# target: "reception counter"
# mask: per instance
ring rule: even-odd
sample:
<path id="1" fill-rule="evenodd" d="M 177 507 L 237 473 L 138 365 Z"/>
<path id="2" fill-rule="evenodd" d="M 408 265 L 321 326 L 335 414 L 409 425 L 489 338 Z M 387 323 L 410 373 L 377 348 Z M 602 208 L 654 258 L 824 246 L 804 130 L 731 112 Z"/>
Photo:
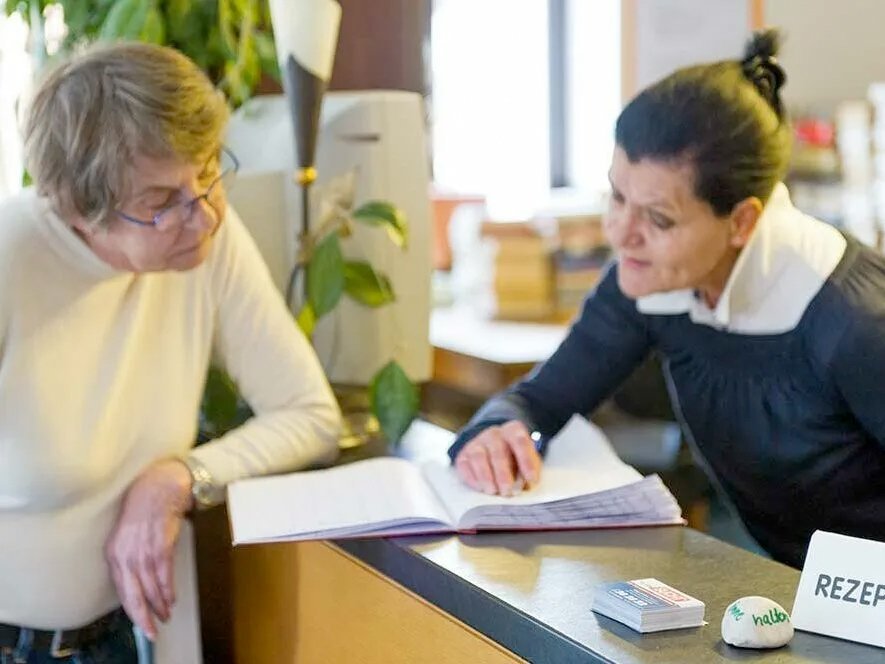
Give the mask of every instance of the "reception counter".
<path id="1" fill-rule="evenodd" d="M 800 572 L 723 543 L 686 527 L 634 529 L 362 540 L 258 545 L 236 550 L 237 621 L 236 642 L 237 662 L 386 662 L 543 662 L 697 663 L 726 661 L 877 663 L 885 661 L 883 650 L 799 631 L 787 647 L 769 652 L 735 649 L 721 642 L 719 623 L 726 606 L 738 596 L 764 594 L 790 610 Z M 652 576 L 705 601 L 707 626 L 643 635 L 589 610 L 594 589 L 601 582 Z"/>
<path id="2" fill-rule="evenodd" d="M 687 527 L 673 527 L 516 533 L 263 544 L 239 547 L 234 550 L 234 620 L 236 661 L 250 664 L 333 663 L 491 663 L 525 661 L 556 664 L 592 662 L 700 664 L 708 662 L 744 661 L 868 664 L 885 662 L 885 650 L 802 632 L 781 650 L 757 651 L 732 648 L 720 640 L 720 622 L 727 604 L 744 595 L 765 595 L 791 610 L 800 572 L 719 541 Z M 654 577 L 705 602 L 707 626 L 643 635 L 590 610 L 594 590 L 601 582 Z M 443 455 L 452 434 L 423 423 L 404 444 L 401 452 L 416 459 Z"/>

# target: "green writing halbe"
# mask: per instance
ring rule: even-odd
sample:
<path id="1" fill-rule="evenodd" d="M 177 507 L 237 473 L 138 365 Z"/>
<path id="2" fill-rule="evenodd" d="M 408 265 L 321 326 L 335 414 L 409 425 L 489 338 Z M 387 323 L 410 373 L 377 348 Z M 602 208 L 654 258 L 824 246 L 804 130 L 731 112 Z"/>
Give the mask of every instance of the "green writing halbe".
<path id="1" fill-rule="evenodd" d="M 790 621 L 789 617 L 786 613 L 775 608 L 771 608 L 768 613 L 758 616 L 755 614 L 752 615 L 754 625 L 761 626 L 761 625 L 772 626 L 776 625 L 785 621 Z"/>
<path id="2" fill-rule="evenodd" d="M 782 606 L 770 599 L 759 596 L 747 596 L 739 599 L 731 603 L 724 612 L 721 629 L 723 641 L 735 647 L 764 649 L 781 647 L 792 639 L 794 632 L 793 626 L 789 616 Z M 751 620 L 745 619 L 748 614 Z"/>

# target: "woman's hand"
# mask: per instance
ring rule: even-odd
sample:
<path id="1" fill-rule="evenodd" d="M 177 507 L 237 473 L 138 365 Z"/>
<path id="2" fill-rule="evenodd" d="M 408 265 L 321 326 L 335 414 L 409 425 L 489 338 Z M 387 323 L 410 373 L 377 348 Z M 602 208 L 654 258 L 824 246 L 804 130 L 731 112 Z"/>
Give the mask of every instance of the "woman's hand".
<path id="1" fill-rule="evenodd" d="M 164 622 L 169 619 L 175 599 L 173 572 L 173 552 L 180 532 L 182 519 L 191 506 L 191 475 L 184 462 L 168 459 L 153 464 L 134 480 L 126 492 L 118 519 L 105 545 L 105 556 L 124 609 L 132 621 L 140 627 L 151 640 L 156 638 L 155 616 Z"/>
<path id="2" fill-rule="evenodd" d="M 514 420 L 499 426 L 494 426 L 484 430 L 461 449 L 455 460 L 456 470 L 461 480 L 473 489 L 490 494 L 513 495 L 525 488 L 529 488 L 540 479 L 541 459 L 526 426 L 521 422 Z"/>

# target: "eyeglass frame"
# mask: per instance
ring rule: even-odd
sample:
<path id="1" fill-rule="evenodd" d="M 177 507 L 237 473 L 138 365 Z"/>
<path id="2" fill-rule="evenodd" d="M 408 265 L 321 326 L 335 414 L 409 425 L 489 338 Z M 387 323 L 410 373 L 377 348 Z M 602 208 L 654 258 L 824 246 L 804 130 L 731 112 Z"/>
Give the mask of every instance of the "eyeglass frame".
<path id="1" fill-rule="evenodd" d="M 212 181 L 203 194 L 196 196 L 189 200 L 170 205 L 157 212 L 150 221 L 136 218 L 119 210 L 115 213 L 123 220 L 144 227 L 158 227 L 163 215 L 177 208 L 182 207 L 189 210 L 186 220 L 192 218 L 197 204 L 203 200 L 207 201 L 213 190 L 226 176 L 238 173 L 240 166 L 240 161 L 232 151 L 225 146 L 221 146 L 221 153 L 226 154 L 233 161 L 233 167 L 224 170 Z"/>

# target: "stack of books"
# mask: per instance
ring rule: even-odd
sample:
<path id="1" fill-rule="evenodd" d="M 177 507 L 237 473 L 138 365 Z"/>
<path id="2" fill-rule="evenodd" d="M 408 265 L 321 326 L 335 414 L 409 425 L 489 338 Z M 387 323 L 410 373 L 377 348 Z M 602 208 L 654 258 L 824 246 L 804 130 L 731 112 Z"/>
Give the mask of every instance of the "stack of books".
<path id="1" fill-rule="evenodd" d="M 592 610 L 624 624 L 641 633 L 700 626 L 704 624 L 705 603 L 653 578 L 630 580 L 601 585 L 594 594 Z"/>
<path id="2" fill-rule="evenodd" d="M 493 282 L 496 305 L 496 318 L 503 320 L 528 321 L 548 320 L 554 313 L 556 308 L 551 239 L 549 232 L 545 233 L 541 221 L 511 222 L 486 222 L 482 225 L 482 236 L 496 245 Z"/>
<path id="3" fill-rule="evenodd" d="M 569 318 L 577 312 L 588 293 L 597 285 L 610 258 L 611 252 L 603 231 L 603 217 L 599 214 L 557 217 L 558 230 L 557 234 L 558 248 L 553 257 L 555 276 L 556 295 L 559 318 Z"/>

